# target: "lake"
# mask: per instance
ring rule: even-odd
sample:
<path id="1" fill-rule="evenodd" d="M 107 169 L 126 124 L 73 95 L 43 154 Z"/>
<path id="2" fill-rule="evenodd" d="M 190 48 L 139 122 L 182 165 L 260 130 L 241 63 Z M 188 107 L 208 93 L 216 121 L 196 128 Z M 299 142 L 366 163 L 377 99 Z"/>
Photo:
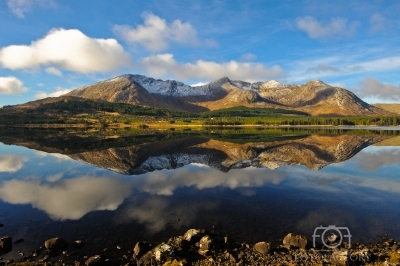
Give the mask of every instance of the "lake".
<path id="1" fill-rule="evenodd" d="M 351 241 L 373 242 L 385 234 L 400 240 L 400 132 L 398 127 L 378 128 L 234 128 L 230 129 L 210 128 L 202 130 L 185 129 L 156 132 L 150 131 L 106 130 L 93 132 L 89 130 L 21 129 L 0 128 L 0 223 L 5 224 L 0 230 L 1 236 L 9 235 L 15 240 L 23 238 L 25 242 L 15 245 L 12 251 L 1 256 L 5 259 L 18 257 L 18 251 L 29 253 L 42 245 L 46 239 L 58 236 L 70 242 L 80 238 L 85 244 L 85 253 L 100 254 L 105 247 L 111 255 L 123 252 L 115 247 L 131 250 L 137 241 L 144 240 L 157 244 L 175 235 L 181 235 L 190 228 L 201 228 L 218 231 L 231 237 L 251 244 L 260 241 L 279 243 L 286 234 L 291 232 L 305 235 L 311 243 L 315 228 L 333 225 L 340 230 L 347 228 L 351 233 Z"/>

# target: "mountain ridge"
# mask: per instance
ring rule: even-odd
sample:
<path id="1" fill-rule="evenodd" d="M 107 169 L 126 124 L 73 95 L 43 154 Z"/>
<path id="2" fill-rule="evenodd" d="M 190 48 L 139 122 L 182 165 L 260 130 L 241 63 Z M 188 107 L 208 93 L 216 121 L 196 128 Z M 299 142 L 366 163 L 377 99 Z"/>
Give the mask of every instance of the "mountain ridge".
<path id="1" fill-rule="evenodd" d="M 72 91 L 65 95 L 93 99 L 99 99 L 114 102 L 120 102 L 155 107 L 169 108 L 194 112 L 213 110 L 238 106 L 293 109 L 306 112 L 312 115 L 330 116 L 360 116 L 393 115 L 389 112 L 368 104 L 351 92 L 345 89 L 329 85 L 319 80 L 313 80 L 301 85 L 285 85 L 274 80 L 262 82 L 251 83 L 239 80 L 231 80 L 226 76 L 204 85 L 193 87 L 175 80 L 162 80 L 140 75 L 126 74 L 114 78 L 89 85 Z"/>
<path id="2" fill-rule="evenodd" d="M 122 103 L 150 107 L 170 109 L 195 113 L 241 106 L 253 108 L 275 108 L 300 111 L 316 116 L 391 116 L 396 114 L 368 104 L 363 101 L 353 93 L 345 89 L 329 85 L 319 80 L 313 80 L 300 85 L 286 85 L 274 80 L 251 83 L 239 80 L 232 80 L 227 77 L 223 77 L 207 84 L 193 87 L 178 81 L 156 79 L 140 75 L 126 74 L 120 76 L 81 87 L 61 96 L 39 100 L 20 105 L 18 107 L 36 107 L 45 102 L 65 101 L 65 99 L 72 97 L 89 100 Z"/>

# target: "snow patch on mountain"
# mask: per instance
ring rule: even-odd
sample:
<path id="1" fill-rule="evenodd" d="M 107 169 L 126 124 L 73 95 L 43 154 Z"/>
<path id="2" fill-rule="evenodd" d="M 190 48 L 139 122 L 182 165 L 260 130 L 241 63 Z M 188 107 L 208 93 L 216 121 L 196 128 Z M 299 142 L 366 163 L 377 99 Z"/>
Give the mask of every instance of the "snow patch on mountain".
<path id="1" fill-rule="evenodd" d="M 271 80 L 262 84 L 264 88 L 280 88 L 285 86 L 281 83 L 275 80 Z"/>
<path id="2" fill-rule="evenodd" d="M 241 89 L 246 90 L 252 90 L 256 91 L 262 86 L 266 86 L 269 88 L 278 88 L 284 86 L 284 85 L 274 80 L 266 82 L 259 82 L 251 83 L 239 80 L 233 81 L 226 77 L 221 78 L 207 84 L 201 83 L 195 84 L 191 86 L 174 80 L 165 80 L 151 78 L 141 75 L 135 75 L 128 74 L 113 79 L 120 78 L 125 78 L 138 83 L 150 93 L 155 94 L 165 95 L 178 97 L 193 96 L 212 96 L 219 93 L 223 92 L 222 86 L 227 83 L 235 86 Z"/>

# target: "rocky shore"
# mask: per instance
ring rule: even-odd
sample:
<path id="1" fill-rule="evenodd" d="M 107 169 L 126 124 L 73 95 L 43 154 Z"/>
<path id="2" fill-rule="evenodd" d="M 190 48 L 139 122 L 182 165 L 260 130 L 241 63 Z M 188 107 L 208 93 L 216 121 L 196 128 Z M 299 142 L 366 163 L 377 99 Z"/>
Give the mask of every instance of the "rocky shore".
<path id="1" fill-rule="evenodd" d="M 42 247 L 32 250 L 31 254 L 20 253 L 20 258 L 4 261 L 0 257 L 0 265 L 72 265 L 76 266 L 83 265 L 93 266 L 98 265 L 141 265 L 145 266 L 150 265 L 176 266 L 183 265 L 293 265 L 380 265 L 393 266 L 400 265 L 400 244 L 386 236 L 382 237 L 382 241 L 367 244 L 359 243 L 350 244 L 340 240 L 330 242 L 324 241 L 314 248 L 307 242 L 307 238 L 301 235 L 291 234 L 286 235 L 280 245 L 272 247 L 270 242 L 261 242 L 250 244 L 239 242 L 213 231 L 209 232 L 202 229 L 190 229 L 184 235 L 172 237 L 165 243 L 153 245 L 144 241 L 139 242 L 131 248 L 124 250 L 122 256 L 114 257 L 107 254 L 106 249 L 100 254 L 86 254 L 84 243 L 79 240 L 69 243 L 58 237 L 46 240 Z M 19 239 L 13 242 L 11 237 L 0 237 L 0 254 L 5 254 L 13 250 L 13 244 L 21 244 L 24 239 Z M 116 249 L 123 249 L 117 245 Z M 330 246 L 325 244 L 329 242 Z"/>

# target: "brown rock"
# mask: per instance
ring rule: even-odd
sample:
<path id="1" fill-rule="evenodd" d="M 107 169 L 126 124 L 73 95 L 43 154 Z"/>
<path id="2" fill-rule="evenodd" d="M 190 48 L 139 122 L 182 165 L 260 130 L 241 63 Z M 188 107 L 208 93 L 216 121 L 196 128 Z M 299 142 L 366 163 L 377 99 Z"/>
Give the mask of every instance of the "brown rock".
<path id="1" fill-rule="evenodd" d="M 79 249 L 83 248 L 83 241 L 81 240 L 75 240 L 72 245 L 76 248 L 80 248 Z"/>
<path id="2" fill-rule="evenodd" d="M 269 253 L 270 251 L 270 243 L 264 242 L 259 242 L 254 245 L 254 250 L 262 254 L 263 255 L 265 255 Z"/>
<path id="3" fill-rule="evenodd" d="M 137 242 L 133 250 L 134 256 L 138 257 L 137 258 L 142 256 L 144 254 L 148 252 L 151 248 L 151 247 L 147 242 L 141 241 L 139 242 Z"/>
<path id="4" fill-rule="evenodd" d="M 4 252 L 7 250 L 7 251 L 12 249 L 12 238 L 9 236 L 4 236 L 0 238 L 0 249 L 3 253 Z"/>
<path id="5" fill-rule="evenodd" d="M 54 238 L 46 240 L 44 244 L 46 248 L 47 249 L 51 251 L 58 251 L 67 249 L 68 245 L 68 244 L 64 239 L 56 237 L 57 238 Z"/>
<path id="6" fill-rule="evenodd" d="M 283 246 L 284 246 L 288 249 L 290 249 L 290 247 L 305 248 L 307 244 L 307 237 L 290 233 L 288 235 L 287 234 L 283 240 Z"/>
<path id="7" fill-rule="evenodd" d="M 199 244 L 200 250 L 205 251 L 210 249 L 211 247 L 212 242 L 212 238 L 210 236 L 206 235 L 207 236 L 202 237 L 200 240 Z"/>
<path id="8" fill-rule="evenodd" d="M 192 244 L 198 242 L 204 235 L 204 230 L 196 229 L 190 229 L 183 235 L 183 239 L 191 243 Z"/>

